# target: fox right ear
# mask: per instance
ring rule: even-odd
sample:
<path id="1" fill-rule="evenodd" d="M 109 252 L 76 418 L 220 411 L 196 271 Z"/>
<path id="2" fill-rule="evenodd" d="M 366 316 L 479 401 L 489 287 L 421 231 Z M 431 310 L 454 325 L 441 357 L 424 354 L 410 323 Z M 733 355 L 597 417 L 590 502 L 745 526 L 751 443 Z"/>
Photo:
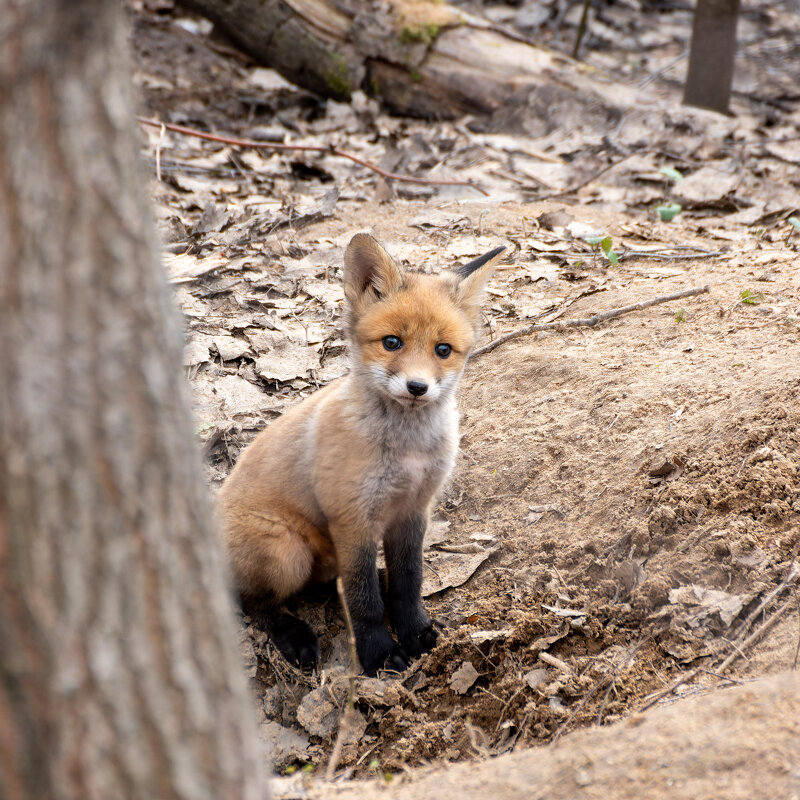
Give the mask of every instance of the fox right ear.
<path id="1" fill-rule="evenodd" d="M 345 295 L 350 302 L 354 303 L 369 294 L 374 301 L 401 289 L 404 280 L 401 271 L 388 253 L 371 235 L 361 233 L 355 235 L 350 242 L 345 253 L 344 280 Z"/>

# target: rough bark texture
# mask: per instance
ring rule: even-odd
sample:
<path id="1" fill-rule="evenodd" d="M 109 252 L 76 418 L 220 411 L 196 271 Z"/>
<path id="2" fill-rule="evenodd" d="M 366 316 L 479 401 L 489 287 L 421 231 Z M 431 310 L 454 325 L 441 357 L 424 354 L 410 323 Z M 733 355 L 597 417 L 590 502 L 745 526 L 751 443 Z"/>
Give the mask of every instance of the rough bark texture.
<path id="1" fill-rule="evenodd" d="M 740 0 L 699 0 L 694 14 L 689 64 L 684 95 L 684 104 L 728 114 L 736 49 L 736 30 L 740 8 Z"/>
<path id="2" fill-rule="evenodd" d="M 0 462 L 0 798 L 34 798 L 263 798 L 253 711 L 238 657 L 224 568 L 193 442 L 187 393 L 180 376 L 179 335 L 159 265 L 134 139 L 121 3 L 102 0 L 0 0 Z"/>
<path id="3" fill-rule="evenodd" d="M 530 45 L 449 4 L 435 0 L 347 0 L 335 3 L 331 0 L 184 0 L 184 4 L 207 16 L 241 48 L 259 62 L 274 67 L 291 81 L 322 95 L 345 101 L 357 87 L 380 98 L 389 109 L 402 114 L 427 117 L 449 117 L 465 113 L 491 114 L 512 98 L 557 81 L 568 87 L 579 68 L 564 57 Z"/>
<path id="4" fill-rule="evenodd" d="M 463 764 L 430 772 L 401 786 L 354 785 L 325 795 L 330 800 L 372 800 L 385 797 L 399 800 L 458 797 L 462 800 L 574 800 L 579 799 L 652 800 L 767 800 L 800 797 L 800 675 L 794 673 L 777 676 L 735 688 L 685 700 L 609 726 L 576 732 L 554 745 L 502 756 L 476 764 Z"/>

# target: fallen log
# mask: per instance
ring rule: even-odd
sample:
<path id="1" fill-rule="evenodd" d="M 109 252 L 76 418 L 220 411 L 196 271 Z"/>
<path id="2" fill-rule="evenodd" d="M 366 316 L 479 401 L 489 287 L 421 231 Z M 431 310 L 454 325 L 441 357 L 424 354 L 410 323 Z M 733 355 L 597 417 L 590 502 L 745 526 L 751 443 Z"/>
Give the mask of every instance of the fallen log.
<path id="1" fill-rule="evenodd" d="M 509 32 L 449 4 L 435 0 L 386 0 L 382 3 L 359 0 L 184 0 L 185 5 L 211 19 L 234 43 L 260 63 L 275 68 L 289 80 L 320 95 L 348 102 L 353 91 L 359 88 L 380 99 L 389 110 L 400 114 L 428 118 L 448 118 L 467 113 L 490 115 L 516 98 L 541 90 L 544 118 L 554 101 L 584 93 L 581 102 L 597 102 L 597 97 L 586 79 L 586 68 L 566 57 L 534 45 Z"/>

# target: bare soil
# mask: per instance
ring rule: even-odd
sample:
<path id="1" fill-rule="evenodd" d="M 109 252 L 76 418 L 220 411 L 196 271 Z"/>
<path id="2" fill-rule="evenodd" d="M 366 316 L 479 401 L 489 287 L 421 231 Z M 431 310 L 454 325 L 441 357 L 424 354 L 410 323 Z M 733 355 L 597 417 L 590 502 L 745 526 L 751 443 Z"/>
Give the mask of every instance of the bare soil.
<path id="1" fill-rule="evenodd" d="M 352 233 L 368 229 L 402 262 L 425 270 L 453 267 L 502 243 L 510 250 L 487 295 L 484 342 L 535 321 L 581 317 L 693 286 L 710 286 L 704 295 L 630 314 L 600 326 L 521 337 L 469 362 L 461 389 L 462 439 L 457 468 L 437 510 L 426 554 L 426 605 L 443 627 L 439 645 L 400 677 L 358 681 L 358 718 L 337 766 L 344 777 L 394 773 L 427 764 L 472 760 L 552 742 L 572 730 L 610 723 L 679 696 L 707 693 L 797 667 L 800 628 L 796 590 L 800 511 L 799 452 L 800 233 L 787 220 L 800 209 L 800 103 L 781 78 L 778 48 L 750 46 L 732 119 L 681 109 L 675 77 L 650 82 L 656 108 L 649 123 L 631 111 L 629 129 L 590 118 L 556 136 L 477 132 L 483 123 L 425 123 L 387 118 L 365 97 L 350 107 L 317 101 L 215 43 L 202 23 L 164 2 L 135 5 L 134 33 L 144 114 L 233 134 L 332 143 L 402 170 L 471 176 L 491 191 L 486 199 L 465 188 L 389 187 L 371 173 L 327 156 L 310 159 L 248 151 L 152 131 L 143 133 L 168 273 L 187 323 L 187 362 L 211 486 L 218 485 L 249 441 L 274 415 L 347 369 L 341 330 L 341 256 Z M 281 773 L 326 766 L 348 682 L 343 621 L 334 595 L 323 589 L 298 600 L 298 610 L 322 636 L 322 668 L 312 675 L 292 670 L 245 620 L 242 644 L 272 764 Z M 662 39 L 641 10 L 628 9 L 625 24 L 650 42 L 633 72 L 624 54 L 597 41 L 586 57 L 634 84 L 674 59 L 688 39 L 685 10 L 664 11 Z M 742 23 L 752 44 L 800 28 L 790 10 L 761 5 Z M 542 200 L 618 160 L 620 164 L 576 192 Z M 586 240 L 589 233 L 611 235 L 617 265 Z M 659 221 L 655 206 L 677 199 L 685 208 L 672 222 Z M 687 180 L 673 182 L 660 168 L 679 168 Z M 645 144 L 631 145 L 635 125 Z"/>

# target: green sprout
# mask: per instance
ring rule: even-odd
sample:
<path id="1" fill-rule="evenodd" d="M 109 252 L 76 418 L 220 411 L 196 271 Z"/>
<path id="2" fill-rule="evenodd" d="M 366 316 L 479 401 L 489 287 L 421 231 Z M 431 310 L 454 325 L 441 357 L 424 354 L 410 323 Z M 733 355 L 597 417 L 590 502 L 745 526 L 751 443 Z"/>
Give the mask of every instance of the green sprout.
<path id="1" fill-rule="evenodd" d="M 741 292 L 741 302 L 745 304 L 756 305 L 763 303 L 766 298 L 762 292 L 753 293 L 750 289 L 746 289 Z"/>
<path id="2" fill-rule="evenodd" d="M 682 211 L 682 206 L 677 203 L 668 203 L 657 207 L 657 211 L 659 215 L 660 220 L 666 222 L 670 221 Z"/>
<path id="3" fill-rule="evenodd" d="M 602 236 L 591 237 L 587 240 L 590 245 L 595 246 L 599 245 L 603 252 L 606 258 L 613 266 L 617 266 L 619 262 L 619 258 L 613 249 L 613 242 L 611 236 L 607 235 Z"/>
<path id="4" fill-rule="evenodd" d="M 671 167 L 663 167 L 658 171 L 670 179 L 676 182 L 684 181 L 684 175 L 680 171 L 675 168 Z"/>

